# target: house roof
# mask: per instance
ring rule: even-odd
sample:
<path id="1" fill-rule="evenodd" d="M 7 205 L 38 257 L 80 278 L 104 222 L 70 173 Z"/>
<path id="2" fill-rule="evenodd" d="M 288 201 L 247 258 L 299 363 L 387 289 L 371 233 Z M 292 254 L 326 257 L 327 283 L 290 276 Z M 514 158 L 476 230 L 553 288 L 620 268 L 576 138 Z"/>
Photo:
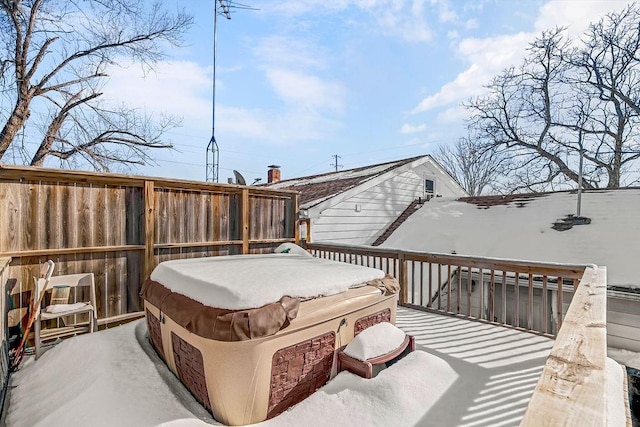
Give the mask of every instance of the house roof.
<path id="1" fill-rule="evenodd" d="M 640 278 L 635 267 L 637 255 L 640 251 L 640 223 L 637 219 L 640 211 L 640 188 L 584 191 L 582 195 L 581 216 L 589 218 L 590 224 L 574 225 L 571 216 L 576 213 L 577 199 L 576 191 L 518 195 L 431 199 L 400 225 L 381 246 L 438 253 L 455 253 L 463 255 L 578 264 L 591 263 L 608 267 L 608 285 L 640 289 Z"/>
<path id="2" fill-rule="evenodd" d="M 405 159 L 357 168 L 291 179 L 283 180 L 277 183 L 269 184 L 270 188 L 301 191 L 300 204 L 309 207 L 313 206 L 334 196 L 344 192 L 374 178 L 394 169 L 402 166 L 422 158 L 429 157 L 428 155 L 424 155 Z"/>

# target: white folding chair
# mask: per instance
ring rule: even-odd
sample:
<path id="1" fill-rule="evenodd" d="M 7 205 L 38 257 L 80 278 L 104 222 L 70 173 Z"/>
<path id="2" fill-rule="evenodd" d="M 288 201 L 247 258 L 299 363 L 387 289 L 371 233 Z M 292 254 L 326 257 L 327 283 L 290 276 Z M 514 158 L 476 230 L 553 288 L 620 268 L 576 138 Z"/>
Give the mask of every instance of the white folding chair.
<path id="1" fill-rule="evenodd" d="M 60 303 L 54 299 L 53 303 L 43 308 L 39 304 L 35 309 L 37 310 L 34 327 L 36 359 L 41 355 L 42 342 L 73 335 L 84 332 L 94 333 L 97 316 L 94 276 L 92 272 L 76 274 L 55 276 L 48 278 L 34 279 L 36 283 L 36 294 L 40 295 L 42 291 L 53 293 L 54 289 L 67 287 L 74 297 L 78 294 L 80 288 L 88 288 L 89 292 L 88 301 L 76 301 L 72 304 Z M 56 320 L 57 326 L 43 329 L 43 322 Z M 84 320 L 87 316 L 88 314 L 88 321 Z M 61 321 L 64 326 L 59 326 Z"/>

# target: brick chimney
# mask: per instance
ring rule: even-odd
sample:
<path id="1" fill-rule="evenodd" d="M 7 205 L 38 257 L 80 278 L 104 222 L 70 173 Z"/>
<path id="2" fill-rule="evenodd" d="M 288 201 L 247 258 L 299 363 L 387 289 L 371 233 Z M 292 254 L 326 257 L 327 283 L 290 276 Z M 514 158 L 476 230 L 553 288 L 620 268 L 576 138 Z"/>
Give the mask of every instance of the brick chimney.
<path id="1" fill-rule="evenodd" d="M 269 165 L 268 168 L 269 168 L 267 176 L 267 181 L 269 184 L 272 183 L 276 183 L 280 181 L 281 179 L 281 175 L 280 166 L 276 165 Z"/>

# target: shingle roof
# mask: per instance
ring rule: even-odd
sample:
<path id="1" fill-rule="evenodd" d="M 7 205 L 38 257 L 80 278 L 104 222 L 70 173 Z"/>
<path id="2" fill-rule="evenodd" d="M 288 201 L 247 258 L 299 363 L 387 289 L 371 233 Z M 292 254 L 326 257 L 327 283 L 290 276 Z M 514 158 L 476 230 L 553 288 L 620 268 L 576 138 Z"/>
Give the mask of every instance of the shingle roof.
<path id="1" fill-rule="evenodd" d="M 273 188 L 293 190 L 301 192 L 300 201 L 300 205 L 313 205 L 357 186 L 375 177 L 383 174 L 393 169 L 407 164 L 426 156 L 423 155 L 410 158 L 363 167 L 316 175 L 284 180 L 273 184 L 268 185 Z"/>

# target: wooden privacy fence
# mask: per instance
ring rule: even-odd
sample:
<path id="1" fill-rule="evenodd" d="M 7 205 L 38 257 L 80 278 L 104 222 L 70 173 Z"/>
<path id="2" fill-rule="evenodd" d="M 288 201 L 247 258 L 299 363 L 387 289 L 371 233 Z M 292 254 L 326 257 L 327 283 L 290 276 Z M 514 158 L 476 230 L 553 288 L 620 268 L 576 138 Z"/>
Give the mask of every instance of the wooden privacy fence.
<path id="1" fill-rule="evenodd" d="M 587 266 L 504 260 L 397 250 L 375 247 L 317 243 L 308 243 L 307 248 L 314 256 L 378 268 L 396 277 L 401 284 L 400 303 L 405 306 L 486 321 L 549 335 L 555 335 L 562 324 L 564 314 Z"/>
<path id="2" fill-rule="evenodd" d="M 22 293 L 21 305 L 28 301 L 27 291 L 32 287 L 32 276 L 38 273 L 40 264 L 50 258 L 56 262 L 56 275 L 93 272 L 96 279 L 97 309 L 99 319 L 111 318 L 140 310 L 139 288 L 158 262 L 174 259 L 234 254 L 258 253 L 268 251 L 282 242 L 298 242 L 298 196 L 296 192 L 271 190 L 263 188 L 156 178 L 24 167 L 0 166 L 0 257 L 13 257 L 8 271 L 14 292 Z"/>

